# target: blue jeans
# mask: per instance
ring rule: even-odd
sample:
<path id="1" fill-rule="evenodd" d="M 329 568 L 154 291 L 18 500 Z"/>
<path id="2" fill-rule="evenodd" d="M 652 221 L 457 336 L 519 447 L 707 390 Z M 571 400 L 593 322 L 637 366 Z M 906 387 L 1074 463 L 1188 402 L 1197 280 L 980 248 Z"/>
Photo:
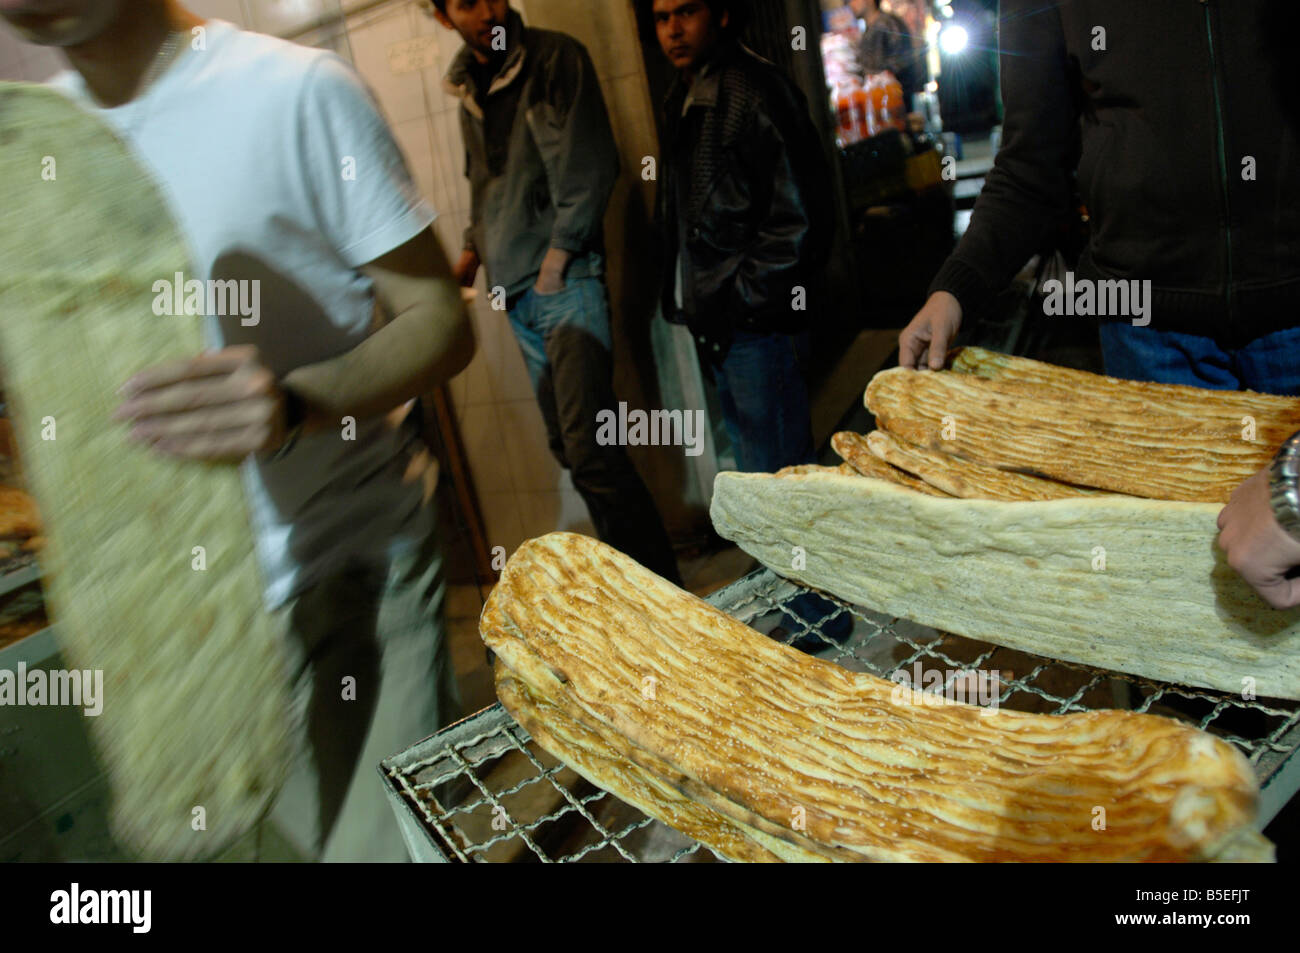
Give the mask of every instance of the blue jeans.
<path id="1" fill-rule="evenodd" d="M 803 370 L 807 357 L 809 337 L 806 333 L 797 335 L 738 332 L 721 366 L 713 366 L 725 426 L 734 450 L 738 469 L 743 472 L 774 472 L 784 467 L 815 462 L 812 440 L 809 402 Z"/>
<path id="2" fill-rule="evenodd" d="M 1248 390 L 1285 396 L 1300 396 L 1300 327 L 1276 332 L 1257 339 L 1237 350 L 1225 350 L 1211 338 L 1134 326 L 1120 321 L 1101 324 L 1101 345 L 1107 374 L 1119 378 L 1229 390 Z"/>
<path id="3" fill-rule="evenodd" d="M 619 409 L 614 392 L 610 317 L 606 289 L 601 278 L 574 278 L 556 295 L 538 295 L 530 288 L 513 303 L 508 317 L 520 347 L 544 418 L 550 449 L 561 466 L 570 472 L 575 488 L 583 498 L 599 538 L 671 582 L 680 583 L 674 552 L 652 497 L 623 446 L 602 446 L 597 437 L 599 411 Z"/>
<path id="4" fill-rule="evenodd" d="M 725 425 L 740 472 L 774 472 L 784 467 L 815 462 L 808 395 L 804 375 L 810 335 L 738 333 L 721 365 L 713 368 Z M 810 625 L 821 623 L 828 638 L 840 643 L 853 632 L 853 617 L 816 592 L 805 592 L 790 601 L 770 635 L 803 651 L 814 652 L 826 648 L 829 643 L 811 632 Z"/>

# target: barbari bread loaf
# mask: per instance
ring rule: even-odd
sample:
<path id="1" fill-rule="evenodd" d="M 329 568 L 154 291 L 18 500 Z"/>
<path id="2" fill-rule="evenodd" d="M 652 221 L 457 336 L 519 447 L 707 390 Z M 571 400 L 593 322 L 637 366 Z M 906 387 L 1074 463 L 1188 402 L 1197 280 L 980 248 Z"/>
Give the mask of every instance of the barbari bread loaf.
<path id="1" fill-rule="evenodd" d="M 912 472 L 900 468 L 872 453 L 866 436 L 850 432 L 839 432 L 832 437 L 832 447 L 853 471 L 863 476 L 881 479 L 914 489 L 928 495 L 945 496 L 949 494 L 919 478 Z"/>
<path id="2" fill-rule="evenodd" d="M 497 658 L 502 704 L 536 732 L 539 743 L 594 782 L 627 797 L 644 810 L 699 837 L 724 856 L 751 860 L 777 856 L 854 860 L 1167 860 L 1233 858 L 1267 859 L 1271 849 L 1252 827 L 1256 784 L 1247 761 L 1226 742 L 1165 718 L 1121 712 L 1044 716 L 949 703 L 924 704 L 892 682 L 846 670 L 776 643 L 653 574 L 622 554 L 587 537 L 558 533 L 527 542 L 512 556 L 481 617 L 480 633 Z M 780 479 L 871 484 L 936 505 L 944 502 L 864 478 L 815 474 Z M 1097 808 L 1105 810 L 1105 830 L 1096 829 Z"/>
<path id="3" fill-rule="evenodd" d="M 857 462 L 865 454 L 892 468 L 914 476 L 915 480 L 927 488 L 937 489 L 945 495 L 969 498 L 1015 500 L 1042 500 L 1094 495 L 1100 491 L 1076 487 L 1026 474 L 1001 470 L 908 444 L 884 431 L 875 431 L 864 436 L 844 433 L 835 435 L 833 446 L 843 456 L 847 451 Z M 856 466 L 864 475 L 875 476 L 864 466 Z"/>
<path id="4" fill-rule="evenodd" d="M 877 374 L 866 391 L 866 402 L 880 427 L 904 442 L 1000 469 L 1023 469 L 1068 483 L 1157 499 L 1223 503 L 1242 481 L 1269 463 L 1278 446 L 1300 427 L 1300 400 L 1263 395 L 1124 381 L 981 352 L 954 360 L 954 371 L 920 372 L 899 368 Z"/>
<path id="5" fill-rule="evenodd" d="M 563 699 L 540 700 L 525 684 L 514 678 L 499 660 L 495 666 L 497 694 L 503 705 L 539 744 L 584 777 L 642 811 L 661 820 L 728 859 L 751 862 L 813 862 L 829 860 L 829 851 L 792 844 L 715 812 L 674 785 L 672 779 L 685 786 L 683 777 L 647 752 L 638 750 L 636 757 L 660 770 L 658 774 L 629 758 L 631 744 L 613 732 L 600 733 L 586 726 L 574 713 L 574 706 Z"/>
<path id="6" fill-rule="evenodd" d="M 263 598 L 237 469 L 180 463 L 134 445 L 111 415 L 121 402 L 117 388 L 145 366 L 196 355 L 205 347 L 198 317 L 154 315 L 152 283 L 189 270 L 167 207 L 144 171 L 105 126 L 52 90 L 0 83 L 0 351 L 25 474 L 46 522 L 45 585 L 63 655 L 71 668 L 103 671 L 102 713 L 85 721 L 106 768 L 113 795 L 113 829 L 122 845 L 150 859 L 188 858 L 215 854 L 258 820 L 269 806 L 286 768 L 291 712 L 280 649 Z M 45 156 L 57 161 L 57 180 L 42 180 Z"/>
<path id="7" fill-rule="evenodd" d="M 1236 693 L 1248 687 L 1264 696 L 1300 699 L 1300 610 L 1273 610 L 1230 568 L 1215 544 L 1218 505 L 1154 501 L 1113 495 L 1039 502 L 939 499 L 877 480 L 822 474 L 788 476 L 723 473 L 716 478 L 711 513 L 716 530 L 781 575 L 877 611 L 1010 648 L 1177 683 L 1203 686 Z M 789 556 L 796 545 L 807 554 L 796 571 Z"/>

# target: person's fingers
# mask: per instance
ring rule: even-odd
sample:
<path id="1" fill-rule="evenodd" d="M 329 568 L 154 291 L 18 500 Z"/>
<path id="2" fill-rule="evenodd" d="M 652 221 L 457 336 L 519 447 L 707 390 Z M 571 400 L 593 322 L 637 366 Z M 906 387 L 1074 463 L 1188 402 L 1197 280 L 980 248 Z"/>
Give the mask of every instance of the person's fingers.
<path id="1" fill-rule="evenodd" d="M 274 414 L 273 402 L 269 398 L 238 401 L 231 403 L 207 406 L 189 412 L 152 416 L 134 423 L 131 433 L 134 438 L 147 441 L 155 441 L 207 432 L 214 432 L 260 426 L 271 420 Z"/>
<path id="2" fill-rule="evenodd" d="M 1255 581 L 1250 583 L 1267 603 L 1275 609 L 1287 609 L 1300 605 L 1300 579 L 1291 579 L 1281 578 L 1270 582 Z"/>
<path id="3" fill-rule="evenodd" d="M 137 373 L 121 387 L 123 395 L 132 396 L 151 390 L 198 378 L 228 374 L 249 362 L 256 354 L 256 348 L 250 345 L 242 345 L 202 354 L 196 357 L 154 366 Z"/>
<path id="4" fill-rule="evenodd" d="M 918 367 L 924 356 L 929 339 L 928 330 L 924 325 L 918 325 L 914 323 L 905 328 L 900 337 L 899 347 L 900 351 L 899 365 L 910 369 Z"/>
<path id="5" fill-rule="evenodd" d="M 270 428 L 241 428 L 236 430 L 197 434 L 184 437 L 172 437 L 152 443 L 152 450 L 168 456 L 212 462 L 236 461 L 256 452 L 270 440 Z"/>
<path id="6" fill-rule="evenodd" d="M 269 400 L 274 391 L 274 378 L 269 370 L 259 365 L 249 367 L 245 365 L 232 371 L 228 367 L 224 373 L 185 378 L 164 386 L 152 387 L 137 393 L 126 400 L 114 411 L 113 418 L 119 420 L 136 420 L 163 415 L 179 414 L 207 407 L 253 400 Z"/>
<path id="7" fill-rule="evenodd" d="M 1225 527 L 1227 520 L 1230 503 L 1223 507 L 1218 515 L 1216 523 L 1219 530 L 1222 531 Z"/>
<path id="8" fill-rule="evenodd" d="M 1300 578 L 1284 579 L 1280 587 L 1282 592 L 1281 605 L 1277 608 L 1292 608 L 1300 606 Z"/>
<path id="9" fill-rule="evenodd" d="M 948 330 L 939 322 L 935 322 L 936 326 L 933 332 L 933 337 L 929 347 L 928 364 L 931 370 L 942 370 L 946 363 L 948 346 L 950 338 Z"/>
<path id="10" fill-rule="evenodd" d="M 214 403 L 222 390 L 220 383 L 202 380 L 180 380 L 165 387 L 149 388 L 123 402 L 114 412 L 113 417 L 118 420 L 132 420 L 165 415 L 185 413 Z"/>

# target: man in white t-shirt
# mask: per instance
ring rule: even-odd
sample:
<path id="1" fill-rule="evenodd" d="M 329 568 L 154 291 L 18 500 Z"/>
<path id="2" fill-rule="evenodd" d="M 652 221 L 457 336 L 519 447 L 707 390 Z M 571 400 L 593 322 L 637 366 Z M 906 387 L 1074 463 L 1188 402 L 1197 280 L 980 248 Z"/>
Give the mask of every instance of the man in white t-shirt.
<path id="1" fill-rule="evenodd" d="M 431 459 L 403 405 L 463 370 L 475 347 L 456 281 L 430 226 L 436 214 L 421 198 L 377 106 L 351 67 L 334 55 L 196 17 L 171 0 L 0 0 L 0 14 L 27 41 L 61 48 L 71 67 L 51 84 L 110 124 L 154 175 L 187 241 L 195 279 L 248 281 L 261 291 L 232 313 L 205 318 L 212 350 L 180 364 L 144 369 L 124 387 L 124 437 L 149 443 L 157 452 L 207 462 L 241 462 L 269 609 L 288 612 L 298 702 L 305 710 L 304 754 L 274 813 L 277 824 L 312 856 L 328 860 L 401 860 L 406 853 L 375 773 L 378 762 L 457 716 L 459 701 L 441 619 L 444 585 L 433 530 Z"/>

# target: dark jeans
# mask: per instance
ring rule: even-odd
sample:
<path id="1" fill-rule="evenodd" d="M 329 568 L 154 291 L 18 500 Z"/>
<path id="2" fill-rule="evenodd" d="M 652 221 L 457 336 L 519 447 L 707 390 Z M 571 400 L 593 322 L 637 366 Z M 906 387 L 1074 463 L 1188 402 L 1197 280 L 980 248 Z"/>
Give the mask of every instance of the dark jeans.
<path id="1" fill-rule="evenodd" d="M 570 472 L 574 484 L 586 504 L 599 538 L 672 582 L 680 584 L 674 553 L 651 495 L 623 446 L 601 446 L 596 440 L 598 411 L 619 409 L 612 382 L 612 341 L 605 283 L 598 278 L 572 279 L 560 293 L 542 296 L 529 289 L 513 305 L 509 317 L 536 392 L 554 456 Z"/>
<path id="2" fill-rule="evenodd" d="M 1289 329 L 1261 337 L 1237 350 L 1225 350 L 1210 338 L 1133 326 L 1122 322 L 1101 324 L 1101 342 L 1107 375 L 1126 379 L 1187 385 L 1213 389 L 1248 390 L 1285 396 L 1300 396 L 1300 328 Z"/>
<path id="3" fill-rule="evenodd" d="M 812 440 L 809 402 L 804 374 L 809 342 L 809 335 L 761 334 L 739 332 L 721 366 L 714 365 L 714 374 L 726 429 L 735 453 L 737 469 L 743 472 L 774 472 L 784 467 L 815 462 Z"/>
<path id="4" fill-rule="evenodd" d="M 772 473 L 784 467 L 815 462 L 808 395 L 804 376 L 810 335 L 762 334 L 739 332 L 721 366 L 713 368 L 725 425 L 735 454 L 738 471 Z M 808 592 L 791 599 L 771 635 L 805 652 L 817 652 L 832 643 L 810 631 L 810 626 L 819 625 L 825 636 L 838 643 L 852 634 L 853 618 L 816 592 Z"/>

